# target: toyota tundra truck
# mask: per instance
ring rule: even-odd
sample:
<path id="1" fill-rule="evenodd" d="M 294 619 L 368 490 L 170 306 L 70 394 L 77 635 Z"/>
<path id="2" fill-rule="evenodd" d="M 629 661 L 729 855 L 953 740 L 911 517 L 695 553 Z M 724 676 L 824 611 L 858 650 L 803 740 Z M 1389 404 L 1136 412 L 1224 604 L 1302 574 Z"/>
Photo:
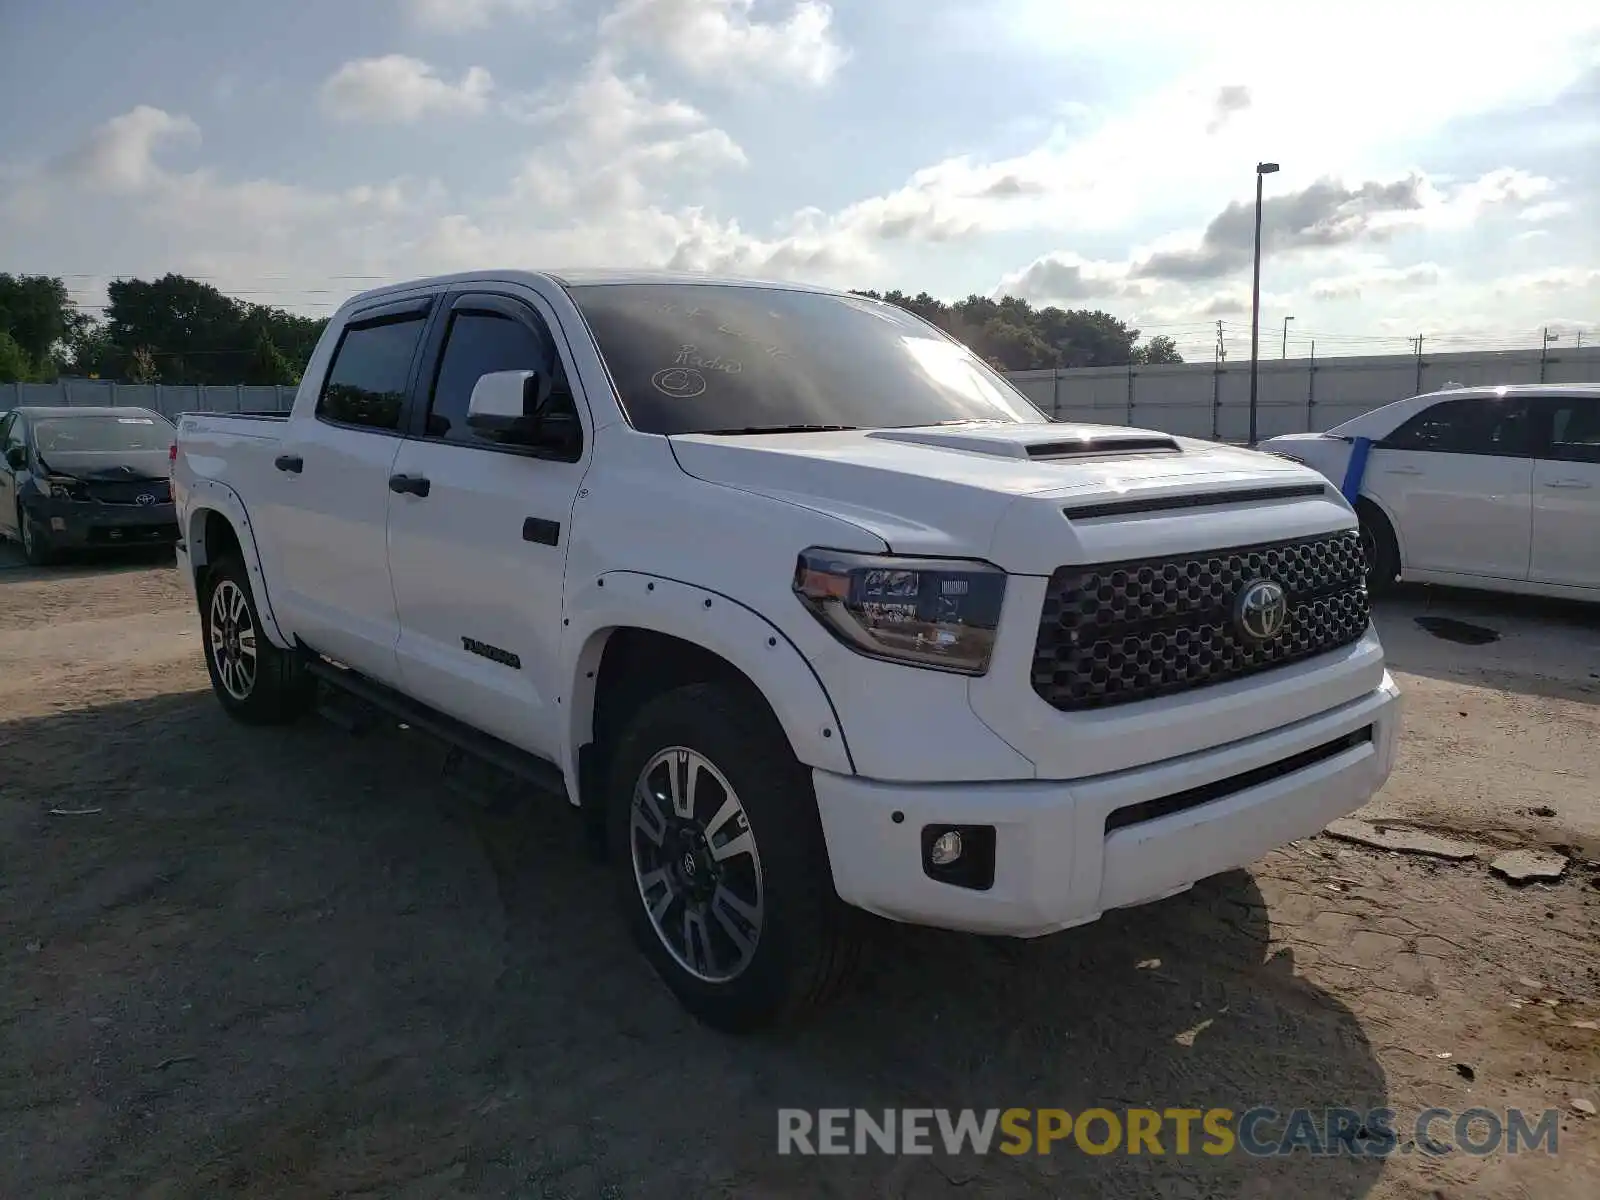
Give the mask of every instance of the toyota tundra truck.
<path id="1" fill-rule="evenodd" d="M 671 274 L 507 271 L 437 277 L 366 292 L 342 304 L 320 338 L 288 415 L 185 414 L 173 450 L 179 569 L 200 610 L 206 668 L 223 709 L 245 723 L 287 723 L 314 708 L 320 688 L 351 693 L 578 806 L 642 953 L 687 1009 L 708 1025 L 735 1032 L 799 1016 L 829 995 L 849 964 L 864 910 L 890 920 L 1022 939 L 1055 933 L 1241 866 L 1362 806 L 1391 772 L 1399 699 L 1370 617 L 1358 520 L 1336 488 L 1309 468 L 1265 454 L 1129 428 L 1053 423 L 962 344 L 897 306 L 824 288 Z"/>

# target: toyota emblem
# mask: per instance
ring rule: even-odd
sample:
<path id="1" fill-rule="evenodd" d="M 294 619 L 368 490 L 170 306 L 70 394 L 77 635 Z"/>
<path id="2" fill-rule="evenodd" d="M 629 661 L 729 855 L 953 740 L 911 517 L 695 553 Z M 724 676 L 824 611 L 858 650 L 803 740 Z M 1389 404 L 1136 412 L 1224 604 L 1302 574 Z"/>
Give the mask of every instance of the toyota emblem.
<path id="1" fill-rule="evenodd" d="M 1281 584 L 1268 580 L 1257 580 L 1245 585 L 1235 601 L 1233 617 L 1236 628 L 1246 640 L 1257 644 L 1271 641 L 1283 631 L 1288 618 L 1288 604 L 1286 594 Z"/>
<path id="2" fill-rule="evenodd" d="M 136 503 L 141 506 L 147 506 L 152 505 L 157 502 L 157 496 L 153 493 L 145 492 L 147 493 L 140 493 L 136 498 Z"/>

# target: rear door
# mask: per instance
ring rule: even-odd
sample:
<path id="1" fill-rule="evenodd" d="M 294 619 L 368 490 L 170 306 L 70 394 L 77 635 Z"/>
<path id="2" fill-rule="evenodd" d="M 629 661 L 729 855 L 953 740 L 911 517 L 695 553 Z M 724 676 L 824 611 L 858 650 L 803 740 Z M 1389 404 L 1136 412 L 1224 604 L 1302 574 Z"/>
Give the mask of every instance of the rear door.
<path id="1" fill-rule="evenodd" d="M 1536 404 L 1541 445 L 1534 464 L 1531 580 L 1541 583 L 1600 589 L 1600 395 L 1540 397 Z"/>
<path id="2" fill-rule="evenodd" d="M 399 683 L 395 649 L 399 629 L 386 546 L 390 475 L 402 442 L 406 406 L 432 305 L 431 296 L 380 305 L 353 313 L 341 333 L 312 414 L 296 416 L 288 423 L 283 441 L 272 449 L 270 530 L 284 594 L 274 602 L 288 613 L 291 629 L 316 650 L 387 683 Z"/>
<path id="3" fill-rule="evenodd" d="M 400 625 L 398 654 L 405 690 L 471 725 L 545 758 L 555 757 L 557 667 L 562 615 L 562 586 L 572 512 L 588 458 L 593 429 L 586 406 L 567 384 L 575 377 L 553 313 L 529 289 L 478 287 L 452 296 L 434 326 L 410 433 L 392 468 L 412 489 L 389 495 L 389 561 Z M 552 401 L 574 406 L 585 432 L 578 452 L 559 458 L 485 440 L 466 425 L 469 398 L 477 380 L 486 373 L 527 368 L 553 372 Z"/>
<path id="4" fill-rule="evenodd" d="M 1371 449 L 1361 491 L 1377 500 L 1393 518 L 1405 569 L 1517 580 L 1528 578 L 1532 513 L 1531 418 L 1527 399 L 1513 396 L 1487 398 L 1478 396 L 1444 399 L 1416 414 Z"/>

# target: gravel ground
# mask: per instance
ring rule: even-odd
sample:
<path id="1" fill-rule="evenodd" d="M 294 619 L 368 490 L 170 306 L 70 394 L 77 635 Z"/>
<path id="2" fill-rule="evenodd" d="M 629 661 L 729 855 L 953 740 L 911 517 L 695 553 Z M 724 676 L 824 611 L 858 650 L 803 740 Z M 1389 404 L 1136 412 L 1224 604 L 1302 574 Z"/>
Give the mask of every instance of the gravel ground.
<path id="1" fill-rule="evenodd" d="M 1458 864 L 1312 838 L 1180 897 L 1029 944 L 875 925 L 862 981 L 816 1024 L 800 1032 L 731 1041 L 689 1022 L 625 942 L 600 870 L 582 861 L 570 813 L 538 801 L 505 811 L 441 785 L 439 747 L 399 730 L 354 737 L 325 720 L 269 732 L 232 725 L 207 692 L 196 627 L 169 562 L 31 570 L 3 562 L 0 575 L 0 1197 L 900 1196 L 1435 1197 L 1591 1197 L 1600 1168 L 1599 1124 L 1571 1100 L 1600 1102 L 1600 749 L 1600 616 L 1555 606 L 1411 593 L 1382 608 L 1379 620 L 1408 700 L 1405 743 L 1395 778 L 1367 813 L 1472 839 L 1483 856 Z M 1406 1122 L 1424 1107 L 1563 1109 L 1558 1154 L 1250 1159 L 1152 1156 L 778 1157 L 777 1107 L 1249 1106 L 1396 1108 Z M 1514 889 L 1485 865 L 1498 847 L 1560 845 L 1573 861 L 1559 883 Z M 1423 631 L 1415 618 L 1442 615 L 1494 629 L 1497 642 L 1464 646 Z"/>

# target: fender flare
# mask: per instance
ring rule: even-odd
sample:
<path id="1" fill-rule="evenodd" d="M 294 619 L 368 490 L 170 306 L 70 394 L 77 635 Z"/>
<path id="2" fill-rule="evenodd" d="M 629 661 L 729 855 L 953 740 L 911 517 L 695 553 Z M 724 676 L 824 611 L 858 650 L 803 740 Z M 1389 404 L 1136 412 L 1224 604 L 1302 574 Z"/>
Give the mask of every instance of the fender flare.
<path id="1" fill-rule="evenodd" d="M 284 633 L 277 621 L 251 522 L 243 501 L 231 487 L 219 481 L 201 478 L 189 483 L 189 500 L 185 512 L 183 535 L 192 568 L 197 572 L 209 561 L 204 536 L 207 512 L 214 511 L 228 521 L 239 543 L 250 579 L 256 607 L 268 640 L 279 649 L 294 650 L 294 644 Z"/>
<path id="2" fill-rule="evenodd" d="M 578 748 L 592 740 L 595 681 L 605 647 L 614 629 L 632 627 L 689 641 L 735 666 L 754 684 L 772 708 L 798 759 L 805 765 L 847 775 L 855 773 L 846 735 L 831 699 L 810 662 L 778 627 L 749 607 L 721 593 L 661 576 L 631 571 L 609 571 L 568 596 L 569 623 L 562 633 L 561 676 L 572 681 L 565 701 L 565 736 L 561 739 L 562 767 L 571 797 L 578 797 Z"/>
<path id="3" fill-rule="evenodd" d="M 1341 493 L 1354 510 L 1359 500 L 1365 500 L 1384 516 L 1394 537 L 1399 567 L 1403 569 L 1406 557 L 1403 538 L 1400 527 L 1393 514 L 1377 497 L 1363 492 L 1364 478 L 1374 439 L 1358 436 L 1352 440 L 1350 455 L 1340 488 Z"/>

